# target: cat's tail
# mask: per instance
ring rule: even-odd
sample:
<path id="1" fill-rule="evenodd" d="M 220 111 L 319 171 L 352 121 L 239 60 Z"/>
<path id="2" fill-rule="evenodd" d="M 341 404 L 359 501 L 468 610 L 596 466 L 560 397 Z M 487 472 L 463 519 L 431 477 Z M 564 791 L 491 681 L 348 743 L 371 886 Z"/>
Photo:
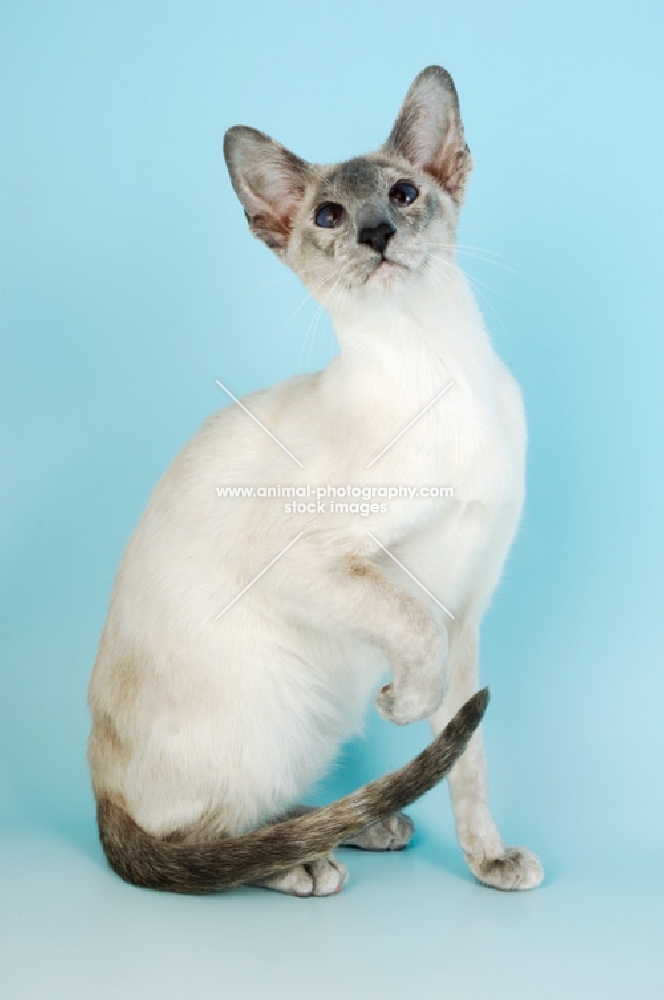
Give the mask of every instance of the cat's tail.
<path id="1" fill-rule="evenodd" d="M 370 783 L 340 800 L 298 817 L 262 827 L 242 835 L 198 843 L 154 836 L 140 828 L 123 808 L 109 799 L 100 797 L 97 802 L 97 818 L 102 846 L 111 867 L 125 880 L 138 886 L 183 893 L 205 893 L 223 890 L 270 876 L 299 864 L 310 862 L 326 854 L 373 823 L 409 805 L 438 783 L 449 771 L 463 752 L 481 720 L 488 702 L 488 691 L 486 687 L 469 699 L 440 735 L 422 752 L 404 767 Z"/>

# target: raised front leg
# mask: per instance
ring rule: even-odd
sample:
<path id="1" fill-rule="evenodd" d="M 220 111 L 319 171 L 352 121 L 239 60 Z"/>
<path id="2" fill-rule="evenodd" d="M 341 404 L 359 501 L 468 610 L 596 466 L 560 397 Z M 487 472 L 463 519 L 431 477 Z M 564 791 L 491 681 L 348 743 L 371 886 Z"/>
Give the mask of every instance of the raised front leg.
<path id="1" fill-rule="evenodd" d="M 472 873 L 483 883 L 504 890 L 529 889 L 539 885 L 543 877 L 543 869 L 537 857 L 524 847 L 505 847 L 488 806 L 486 762 L 481 732 L 479 728 L 473 736 L 466 750 L 448 776 L 458 839 Z M 437 735 L 447 724 L 461 706 L 478 688 L 478 630 L 476 626 L 456 621 L 450 631 L 449 688 L 443 706 L 428 719 L 433 733 Z"/>
<path id="2" fill-rule="evenodd" d="M 382 688 L 375 699 L 378 712 L 389 721 L 402 725 L 428 717 L 442 703 L 447 675 L 447 630 L 424 603 L 394 581 L 371 553 L 356 553 L 327 560 L 319 553 L 310 560 L 315 572 L 307 574 L 308 561 L 301 557 L 298 567 L 298 577 L 289 578 L 280 589 L 280 598 L 296 612 L 306 612 L 307 621 L 326 627 L 331 625 L 355 635 L 382 649 L 393 668 L 393 681 Z"/>

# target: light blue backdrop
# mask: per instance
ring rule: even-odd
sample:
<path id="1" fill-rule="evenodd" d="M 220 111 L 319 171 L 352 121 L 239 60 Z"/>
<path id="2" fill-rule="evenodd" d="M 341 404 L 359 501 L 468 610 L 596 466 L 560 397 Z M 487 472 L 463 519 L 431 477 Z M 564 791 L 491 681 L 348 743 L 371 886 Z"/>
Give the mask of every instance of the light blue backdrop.
<path id="1" fill-rule="evenodd" d="M 1 851 L 7 889 L 0 893 L 1 933 L 11 947 L 0 973 L 7 998 L 119 996 L 279 996 L 440 995 L 459 997 L 662 997 L 664 976 L 660 963 L 664 775 L 662 635 L 662 189 L 663 15 L 660 3 L 374 2 L 239 4 L 191 2 L 39 3 L 0 2 L 0 323 L 2 331 L 2 521 L 0 688 Z M 526 843 L 542 855 L 548 880 L 539 892 L 514 898 L 479 888 L 467 875 L 455 843 L 446 796 L 438 789 L 413 810 L 422 832 L 410 853 L 389 858 L 351 855 L 351 882 L 339 899 L 302 902 L 248 890 L 212 900 L 184 900 L 133 891 L 106 872 L 96 842 L 84 754 L 88 725 L 85 690 L 118 558 L 159 474 L 208 413 L 227 402 L 214 382 L 219 379 L 237 395 L 327 362 L 335 346 L 325 320 L 316 325 L 298 283 L 248 232 L 223 166 L 223 130 L 238 122 L 260 127 L 310 160 L 328 161 L 374 148 L 384 139 L 412 77 L 431 61 L 444 64 L 454 75 L 475 163 L 459 240 L 477 250 L 459 258 L 473 279 L 496 345 L 522 384 L 531 424 L 528 500 L 524 523 L 484 631 L 484 675 L 494 694 L 486 723 L 493 805 L 507 840 Z M 327 798 L 408 759 L 428 738 L 424 725 L 398 730 L 371 716 L 367 741 L 353 746 L 320 795 Z"/>

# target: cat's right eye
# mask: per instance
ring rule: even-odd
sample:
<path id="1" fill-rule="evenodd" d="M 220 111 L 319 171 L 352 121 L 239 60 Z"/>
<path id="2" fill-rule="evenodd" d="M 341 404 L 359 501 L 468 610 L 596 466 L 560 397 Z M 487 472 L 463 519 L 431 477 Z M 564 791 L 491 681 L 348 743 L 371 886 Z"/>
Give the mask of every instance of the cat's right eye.
<path id="1" fill-rule="evenodd" d="M 320 205 L 315 211 L 314 220 L 316 225 L 323 228 L 335 228 L 339 226 L 343 220 L 345 213 L 343 206 L 337 203 L 326 202 Z"/>

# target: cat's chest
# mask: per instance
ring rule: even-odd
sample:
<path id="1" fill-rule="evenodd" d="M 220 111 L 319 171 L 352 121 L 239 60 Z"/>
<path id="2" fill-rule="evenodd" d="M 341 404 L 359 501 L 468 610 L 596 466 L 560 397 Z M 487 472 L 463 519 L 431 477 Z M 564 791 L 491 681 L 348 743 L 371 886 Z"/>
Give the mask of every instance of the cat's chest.
<path id="1" fill-rule="evenodd" d="M 439 496 L 448 496 L 465 502 L 478 501 L 494 504 L 509 501 L 522 491 L 525 436 L 525 428 L 518 389 L 508 373 L 497 367 L 488 377 L 474 379 L 441 369 L 439 381 L 443 386 L 443 392 L 425 391 L 406 393 L 397 401 L 392 399 L 390 413 L 376 411 L 371 436 L 375 458 L 367 471 L 387 482 L 437 490 Z"/>
<path id="2" fill-rule="evenodd" d="M 321 412 L 335 411 L 327 432 L 331 456 L 341 443 L 349 474 L 373 485 L 400 485 L 426 489 L 442 489 L 463 502 L 479 502 L 494 505 L 517 499 L 523 492 L 525 424 L 519 388 L 494 351 L 469 291 L 460 279 L 447 300 L 431 300 L 426 316 L 409 312 L 390 316 L 391 327 L 383 329 L 376 319 L 365 327 L 349 328 L 345 332 L 348 343 L 369 343 L 366 349 L 353 348 L 329 368 L 321 384 L 322 398 L 329 402 Z"/>
<path id="3" fill-rule="evenodd" d="M 509 408 L 504 397 L 506 393 L 505 387 L 494 384 L 490 388 L 457 381 L 435 407 L 432 407 L 431 418 L 422 428 L 420 474 L 424 474 L 429 462 L 432 473 L 450 482 L 456 498 L 465 501 L 495 501 L 508 498 L 519 486 L 523 471 L 523 436 L 516 420 L 510 418 Z"/>

